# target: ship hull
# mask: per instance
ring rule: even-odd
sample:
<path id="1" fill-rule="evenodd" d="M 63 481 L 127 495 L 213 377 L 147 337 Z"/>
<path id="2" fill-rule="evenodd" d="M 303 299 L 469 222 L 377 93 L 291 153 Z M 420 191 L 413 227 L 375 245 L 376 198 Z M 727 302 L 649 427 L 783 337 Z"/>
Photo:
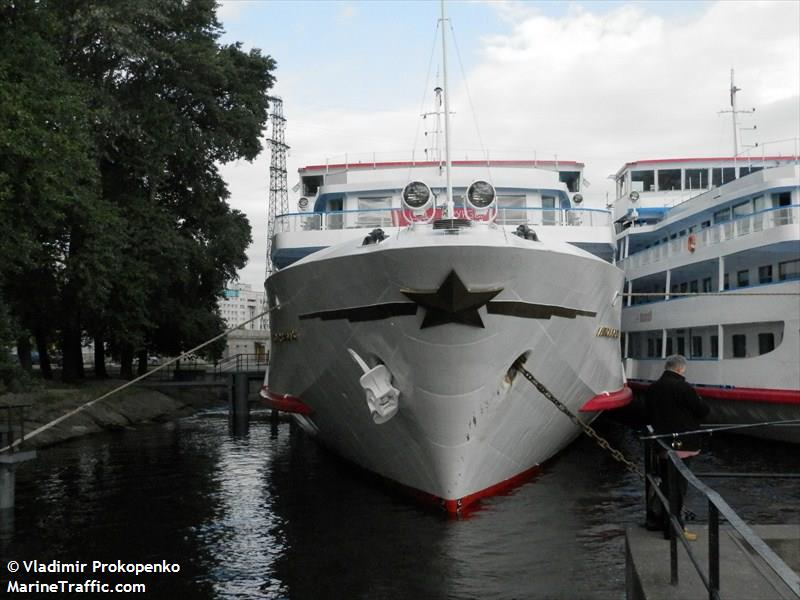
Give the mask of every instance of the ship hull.
<path id="1" fill-rule="evenodd" d="M 298 419 L 305 429 L 337 453 L 364 468 L 440 502 L 450 513 L 462 510 L 472 501 L 500 490 L 529 473 L 575 438 L 581 430 L 512 368 L 518 359 L 574 413 L 598 393 L 615 391 L 624 387 L 616 333 L 619 329 L 622 274 L 616 267 L 585 253 L 521 240 L 500 230 L 487 228 L 450 235 L 426 229 L 423 233 L 410 230 L 371 247 L 347 243 L 319 252 L 270 277 L 267 288 L 273 310 L 271 365 L 263 396 L 290 398 L 304 408 Z M 384 364 L 399 395 L 397 414 L 384 423 L 376 423 L 359 380 L 364 371 L 350 351 L 354 352 L 369 368 Z M 454 292 L 443 283 L 454 276 L 463 284 L 462 296 L 451 309 L 437 310 L 426 304 L 432 296 L 451 297 Z M 589 421 L 596 413 L 581 415 Z"/>

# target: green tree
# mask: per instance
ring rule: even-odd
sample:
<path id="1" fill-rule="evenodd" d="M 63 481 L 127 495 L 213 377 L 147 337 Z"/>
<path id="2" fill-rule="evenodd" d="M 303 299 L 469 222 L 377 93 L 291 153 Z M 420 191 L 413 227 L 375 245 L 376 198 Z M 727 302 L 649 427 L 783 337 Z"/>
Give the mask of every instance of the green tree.
<path id="1" fill-rule="evenodd" d="M 19 326 L 17 343 L 22 363 L 30 365 L 30 337 L 35 336 L 47 375 L 47 347 L 59 320 L 61 311 L 60 292 L 65 278 L 76 270 L 75 257 L 70 253 L 71 239 L 70 222 L 85 218 L 85 210 L 98 200 L 97 189 L 98 174 L 91 131 L 92 113 L 87 104 L 88 89 L 73 79 L 59 62 L 57 48 L 52 44 L 58 24 L 53 15 L 36 2 L 0 2 L 0 37 L 3 41 L 3 51 L 0 55 L 0 287 L 7 301 L 7 307 Z"/>
<path id="2" fill-rule="evenodd" d="M 238 158 L 253 159 L 261 149 L 259 140 L 267 115 L 266 93 L 273 83 L 274 60 L 256 50 L 244 52 L 239 44 L 220 44 L 221 29 L 213 0 L 117 0 L 111 4 L 79 0 L 0 0 L 0 37 L 4 43 L 0 63 L 0 285 L 12 320 L 20 326 L 19 346 L 34 336 L 41 353 L 58 337 L 62 346 L 64 379 L 73 380 L 83 376 L 82 343 L 87 336 L 95 339 L 97 374 L 102 375 L 105 344 L 123 360 L 123 374 L 131 376 L 133 355 L 143 351 L 174 353 L 214 335 L 223 327 L 216 308 L 217 296 L 243 265 L 251 234 L 246 218 L 227 204 L 228 192 L 217 165 Z"/>
<path id="3" fill-rule="evenodd" d="M 122 271 L 114 281 L 102 328 L 122 362 L 124 375 L 132 375 L 131 359 L 142 349 L 172 355 L 220 332 L 223 325 L 215 310 L 218 294 L 245 263 L 245 250 L 250 240 L 249 225 L 242 214 L 231 210 L 226 201 L 228 193 L 216 165 L 239 158 L 253 159 L 261 149 L 259 140 L 267 115 L 266 93 L 273 82 L 274 61 L 255 50 L 245 53 L 239 45 L 219 45 L 221 30 L 212 0 L 190 2 L 135 1 L 100 8 L 79 3 L 61 5 L 69 39 L 88 51 L 65 48 L 64 60 L 78 77 L 92 83 L 99 103 L 106 107 L 96 129 L 103 197 L 114 203 L 125 217 L 125 230 L 118 243 Z"/>

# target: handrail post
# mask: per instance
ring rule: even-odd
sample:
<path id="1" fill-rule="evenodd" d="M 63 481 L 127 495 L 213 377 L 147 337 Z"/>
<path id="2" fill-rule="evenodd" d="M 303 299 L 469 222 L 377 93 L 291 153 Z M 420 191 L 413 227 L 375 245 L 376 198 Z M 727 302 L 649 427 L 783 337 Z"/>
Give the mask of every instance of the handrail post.
<path id="1" fill-rule="evenodd" d="M 669 502 L 670 524 L 669 528 L 670 532 L 670 565 L 671 585 L 678 585 L 677 535 L 680 535 L 676 530 L 671 520 L 672 515 L 679 519 L 678 498 L 678 476 L 672 461 L 667 458 L 667 472 L 669 491 Z"/>
<path id="2" fill-rule="evenodd" d="M 715 504 L 709 499 L 708 505 L 709 533 L 709 537 L 708 541 L 709 547 L 708 551 L 709 561 L 709 596 L 710 600 L 717 600 L 719 597 L 720 584 L 719 563 L 719 512 Z"/>

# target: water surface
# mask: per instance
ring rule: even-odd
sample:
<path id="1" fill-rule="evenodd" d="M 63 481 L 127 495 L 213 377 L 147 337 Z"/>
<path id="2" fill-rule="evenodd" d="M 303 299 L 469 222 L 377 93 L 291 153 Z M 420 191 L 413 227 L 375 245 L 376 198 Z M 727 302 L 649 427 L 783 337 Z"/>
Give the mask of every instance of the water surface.
<path id="1" fill-rule="evenodd" d="M 0 540 L 2 588 L 7 591 L 7 560 L 161 562 L 180 563 L 181 573 L 105 578 L 110 582 L 147 582 L 149 597 L 234 598 L 459 599 L 484 598 L 624 599 L 624 528 L 643 521 L 640 481 L 587 438 L 581 438 L 547 465 L 540 475 L 506 495 L 485 500 L 464 520 L 447 520 L 440 512 L 419 506 L 331 455 L 287 422 L 272 423 L 267 413 L 255 413 L 247 435 L 232 435 L 225 411 L 210 411 L 177 421 L 85 437 L 40 451 L 40 458 L 19 468 L 14 529 L 7 521 Z M 694 460 L 695 471 L 799 471 L 795 447 L 737 437 L 713 437 L 708 452 Z M 796 484 L 788 480 L 716 480 L 712 483 L 747 521 L 763 523 L 799 522 Z M 641 448 L 632 433 L 610 420 L 597 425 L 613 445 L 638 459 Z M 697 497 L 690 496 L 688 506 L 704 521 L 705 509 Z M 18 581 L 52 581 L 45 576 L 19 575 Z M 85 578 L 71 574 L 59 578 L 77 582 Z"/>

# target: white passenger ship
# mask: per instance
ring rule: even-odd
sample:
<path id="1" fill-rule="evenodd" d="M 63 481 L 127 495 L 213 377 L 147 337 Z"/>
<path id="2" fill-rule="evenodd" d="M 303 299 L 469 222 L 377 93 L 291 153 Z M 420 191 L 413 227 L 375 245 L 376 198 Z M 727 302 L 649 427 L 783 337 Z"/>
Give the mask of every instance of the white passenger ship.
<path id="1" fill-rule="evenodd" d="M 616 175 L 618 198 L 614 207 L 619 265 L 625 270 L 627 295 L 622 319 L 624 359 L 631 388 L 644 388 L 661 375 L 665 356 L 679 352 L 690 360 L 686 378 L 711 405 L 708 423 L 741 424 L 800 419 L 800 169 L 797 156 L 763 156 L 759 158 L 686 158 L 638 161 L 626 164 Z M 740 430 L 747 433 L 800 443 L 800 426 L 772 426 Z"/>
<path id="2" fill-rule="evenodd" d="M 518 360 L 573 411 L 589 422 L 600 410 L 628 403 L 632 393 L 625 386 L 618 347 L 623 273 L 612 264 L 614 245 L 610 211 L 580 207 L 581 164 L 567 161 L 454 161 L 448 174 L 445 162 L 397 162 L 316 165 L 300 168 L 302 205 L 313 210 L 279 216 L 276 223 L 271 257 L 279 270 L 267 280 L 272 336 L 270 367 L 262 394 L 268 406 L 293 412 L 304 429 L 345 458 L 457 513 L 476 500 L 519 482 L 578 435 L 580 430 L 516 371 Z"/>

